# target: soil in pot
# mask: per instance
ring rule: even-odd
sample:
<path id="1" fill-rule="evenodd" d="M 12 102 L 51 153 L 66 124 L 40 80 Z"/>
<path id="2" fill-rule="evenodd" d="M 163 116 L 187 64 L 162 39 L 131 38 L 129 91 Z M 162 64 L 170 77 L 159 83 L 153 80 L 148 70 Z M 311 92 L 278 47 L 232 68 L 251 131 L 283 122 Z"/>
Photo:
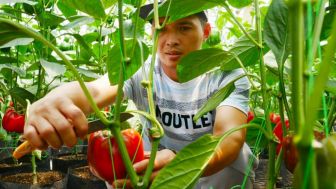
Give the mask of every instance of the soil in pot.
<path id="1" fill-rule="evenodd" d="M 92 174 L 88 166 L 83 166 L 75 167 L 77 166 L 74 167 L 70 167 L 68 171 L 68 175 L 67 186 L 68 189 L 78 188 L 83 189 L 106 189 L 105 181 L 101 180 Z"/>
<path id="2" fill-rule="evenodd" d="M 27 170 L 22 171 L 18 170 L 19 171 L 15 171 L 9 172 L 0 176 L 0 189 L 33 189 L 31 188 L 38 189 L 60 189 L 65 187 L 66 179 L 65 174 L 62 173 L 58 171 L 41 170 L 37 172 L 37 181 L 35 184 L 33 181 L 33 175 L 31 171 L 27 171 Z"/>
<path id="3" fill-rule="evenodd" d="M 67 173 L 68 169 L 70 166 L 81 165 L 87 165 L 87 155 L 85 154 L 65 154 L 67 155 L 62 155 L 58 157 L 54 157 L 52 161 L 53 163 L 53 170 L 57 170 L 63 172 L 63 173 Z"/>

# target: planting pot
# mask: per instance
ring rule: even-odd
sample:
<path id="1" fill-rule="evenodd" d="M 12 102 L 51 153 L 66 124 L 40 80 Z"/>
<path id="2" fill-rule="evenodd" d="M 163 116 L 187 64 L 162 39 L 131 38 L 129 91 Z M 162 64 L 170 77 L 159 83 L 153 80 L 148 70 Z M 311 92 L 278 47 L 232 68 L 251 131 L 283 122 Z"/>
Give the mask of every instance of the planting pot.
<path id="1" fill-rule="evenodd" d="M 80 166 L 74 166 L 69 168 L 68 171 L 68 177 L 66 187 L 67 185 L 67 189 L 79 188 L 82 189 L 106 189 L 105 181 L 101 180 L 92 174 L 88 166 L 86 165 L 82 165 Z"/>
<path id="2" fill-rule="evenodd" d="M 57 171 L 51 171 L 47 169 L 42 169 L 38 168 L 37 171 L 37 182 L 35 183 L 33 182 L 33 178 L 31 168 L 25 167 L 25 168 L 14 170 L 16 171 L 9 171 L 5 173 L 0 176 L 0 189 L 52 189 L 56 189 L 65 188 L 66 179 L 66 175 L 61 172 Z"/>
<path id="3" fill-rule="evenodd" d="M 64 154 L 66 155 L 61 155 L 57 157 L 54 157 L 52 161 L 53 170 L 57 170 L 62 172 L 66 174 L 68 172 L 68 168 L 71 166 L 74 166 L 79 164 L 82 165 L 87 165 L 87 155 L 85 154 Z"/>
<path id="4" fill-rule="evenodd" d="M 4 159 L 0 161 L 0 175 L 4 174 L 8 172 L 14 171 L 19 169 L 20 170 L 31 170 L 31 157 L 32 156 L 28 155 L 18 160 L 15 160 L 15 159 L 11 157 Z M 38 160 L 37 158 L 36 163 L 38 168 L 45 169 L 49 169 L 50 165 L 49 161 L 48 159 Z"/>

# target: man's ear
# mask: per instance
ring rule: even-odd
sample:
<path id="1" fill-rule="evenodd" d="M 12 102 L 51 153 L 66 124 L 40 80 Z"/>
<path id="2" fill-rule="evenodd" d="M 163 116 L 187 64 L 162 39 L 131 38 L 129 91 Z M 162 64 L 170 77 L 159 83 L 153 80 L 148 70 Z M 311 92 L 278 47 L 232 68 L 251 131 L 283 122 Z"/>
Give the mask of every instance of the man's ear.
<path id="1" fill-rule="evenodd" d="M 211 31 L 211 27 L 210 23 L 206 22 L 208 23 L 205 23 L 203 31 L 204 35 L 203 36 L 205 41 L 210 35 Z"/>

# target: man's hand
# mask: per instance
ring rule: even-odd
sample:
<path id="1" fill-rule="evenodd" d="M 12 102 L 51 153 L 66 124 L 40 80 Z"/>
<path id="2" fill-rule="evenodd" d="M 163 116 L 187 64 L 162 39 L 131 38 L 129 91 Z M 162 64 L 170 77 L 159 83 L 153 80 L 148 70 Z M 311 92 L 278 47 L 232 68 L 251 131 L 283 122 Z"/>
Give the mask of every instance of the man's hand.
<path id="1" fill-rule="evenodd" d="M 163 149 L 165 150 L 158 151 L 154 162 L 154 166 L 152 174 L 150 178 L 150 181 L 152 181 L 163 167 L 173 160 L 175 156 L 175 153 L 172 151 L 168 149 Z M 133 166 L 135 170 L 138 174 L 142 175 L 144 174 L 149 162 L 150 152 L 145 152 L 145 159 L 141 161 L 134 164 Z M 131 183 L 132 182 L 128 179 L 119 179 L 121 180 L 117 180 L 112 184 L 114 189 L 115 188 L 132 188 Z M 125 187 L 124 186 L 125 183 Z"/>
<path id="2" fill-rule="evenodd" d="M 63 95 L 59 92 L 54 92 L 49 94 L 45 97 L 34 103 L 30 106 L 26 123 L 24 130 L 24 137 L 35 147 L 39 149 L 45 149 L 49 146 L 56 148 L 60 148 L 64 144 L 70 147 L 74 146 L 77 142 L 77 137 L 83 137 L 87 134 L 88 124 L 85 115 L 81 109 L 77 106 L 74 103 L 67 95 Z"/>

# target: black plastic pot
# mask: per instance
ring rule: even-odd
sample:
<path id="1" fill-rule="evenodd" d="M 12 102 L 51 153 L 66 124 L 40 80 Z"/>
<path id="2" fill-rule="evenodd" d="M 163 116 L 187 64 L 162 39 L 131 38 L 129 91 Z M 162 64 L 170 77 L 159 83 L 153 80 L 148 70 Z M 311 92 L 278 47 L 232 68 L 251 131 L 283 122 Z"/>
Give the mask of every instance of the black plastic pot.
<path id="1" fill-rule="evenodd" d="M 78 165 L 76 166 L 70 167 L 68 170 L 68 177 L 66 187 L 67 185 L 67 189 L 72 189 L 76 188 L 85 189 L 105 189 L 107 188 L 104 181 L 94 176 L 90 171 L 88 166 L 86 165 Z M 83 178 L 83 174 L 87 176 Z"/>
<path id="2" fill-rule="evenodd" d="M 61 155 L 57 157 L 53 157 L 52 163 L 53 167 L 53 170 L 57 170 L 62 172 L 66 174 L 68 172 L 68 168 L 71 166 L 82 165 L 87 165 L 87 155 L 85 154 L 64 154 L 66 155 Z"/>
<path id="3" fill-rule="evenodd" d="M 65 188 L 67 178 L 65 174 L 58 171 L 53 171 L 53 174 L 55 174 L 61 178 L 56 179 L 52 179 L 48 178 L 46 183 L 40 184 L 32 184 L 32 180 L 31 182 L 24 182 L 27 178 L 27 180 L 32 178 L 27 174 L 31 174 L 31 168 L 29 167 L 25 167 L 25 168 L 14 170 L 16 171 L 9 171 L 5 173 L 0 176 L 0 189 L 60 189 Z M 39 168 L 38 167 L 37 172 L 38 177 L 42 175 L 49 171 L 49 170 L 44 168 L 44 169 Z M 14 180 L 8 181 L 8 177 L 13 177 L 14 175 L 16 179 L 17 180 L 13 181 Z"/>

